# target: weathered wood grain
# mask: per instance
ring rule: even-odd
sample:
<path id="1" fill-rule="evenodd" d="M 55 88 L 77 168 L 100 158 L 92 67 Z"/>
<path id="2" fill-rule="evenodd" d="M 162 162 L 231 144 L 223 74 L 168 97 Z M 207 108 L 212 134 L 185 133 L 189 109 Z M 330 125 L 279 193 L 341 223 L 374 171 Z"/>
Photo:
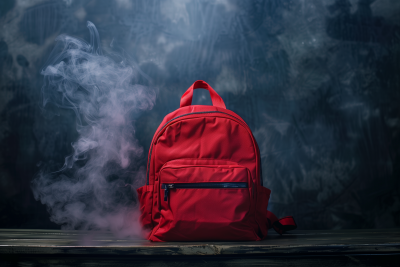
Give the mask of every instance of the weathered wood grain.
<path id="1" fill-rule="evenodd" d="M 288 266 L 313 267 L 335 267 L 340 266 L 344 267 L 361 266 L 388 266 L 399 267 L 400 255 L 355 255 L 317 256 L 297 256 L 275 257 L 269 257 L 245 255 L 237 256 L 161 256 L 154 257 L 126 256 L 111 256 L 93 255 L 92 257 L 86 256 L 82 256 L 50 255 L 31 256 L 7 255 L 6 258 L 0 256 L 0 266 L 4 267 L 13 266 L 38 266 L 65 267 L 67 266 L 80 267 L 96 266 L 94 267 L 113 266 L 118 267 L 133 266 L 137 267 L 144 266 L 154 267 L 157 266 L 168 267 L 166 266 L 177 267 L 183 266 L 198 267 L 202 266 L 211 267 L 219 267 L 232 266 L 236 267 L 267 266 L 273 266 L 284 267 Z"/>
<path id="2" fill-rule="evenodd" d="M 281 236 L 271 233 L 266 240 L 258 242 L 175 242 L 155 243 L 143 240 L 119 238 L 108 232 L 101 232 L 49 230 L 26 230 L 0 229 L 0 254 L 35 255 L 106 255 L 135 256 L 168 255 L 174 256 L 197 255 L 253 255 L 282 256 L 311 255 L 338 255 L 361 254 L 400 254 L 400 229 L 368 230 L 307 231 L 297 231 Z"/>

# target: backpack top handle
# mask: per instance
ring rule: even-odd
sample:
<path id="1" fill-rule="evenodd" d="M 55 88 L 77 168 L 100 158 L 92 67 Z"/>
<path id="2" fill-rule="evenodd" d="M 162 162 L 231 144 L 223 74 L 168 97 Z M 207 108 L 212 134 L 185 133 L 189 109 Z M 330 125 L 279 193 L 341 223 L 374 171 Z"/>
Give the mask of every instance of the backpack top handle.
<path id="1" fill-rule="evenodd" d="M 204 81 L 200 80 L 198 80 L 192 84 L 182 96 L 181 98 L 180 105 L 181 108 L 192 104 L 193 92 L 194 89 L 198 89 L 200 88 L 205 89 L 209 91 L 213 106 L 222 108 L 227 109 L 223 100 L 218 94 L 209 84 Z"/>

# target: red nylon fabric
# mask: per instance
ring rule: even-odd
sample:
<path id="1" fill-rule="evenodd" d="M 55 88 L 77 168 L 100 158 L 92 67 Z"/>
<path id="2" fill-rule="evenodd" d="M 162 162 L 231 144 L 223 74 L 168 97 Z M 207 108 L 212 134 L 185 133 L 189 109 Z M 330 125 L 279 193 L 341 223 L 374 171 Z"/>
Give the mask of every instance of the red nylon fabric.
<path id="1" fill-rule="evenodd" d="M 249 188 L 195 189 L 171 189 L 167 201 L 164 201 L 165 190 L 159 190 L 158 193 L 160 218 L 158 227 L 153 234 L 153 239 L 173 241 L 199 240 L 250 240 L 258 238 L 254 230 L 257 226 L 253 218 L 249 215 L 254 207 L 252 207 L 252 184 L 249 170 L 246 167 L 222 161 L 197 160 L 176 160 L 170 161 L 161 168 L 159 175 L 159 179 L 156 183 L 156 187 L 160 188 L 157 184 L 166 183 L 236 182 L 243 182 L 248 184 Z"/>
<path id="2" fill-rule="evenodd" d="M 268 229 L 273 228 L 277 233 L 282 234 L 288 231 L 293 230 L 297 228 L 297 224 L 295 222 L 293 217 L 292 216 L 288 216 L 278 219 L 275 214 L 269 211 L 267 211 Z"/>
<path id="3" fill-rule="evenodd" d="M 181 108 L 167 115 L 157 130 L 153 138 L 148 157 L 147 184 L 138 189 L 142 225 L 147 231 L 147 238 L 152 241 L 249 240 L 263 240 L 268 234 L 268 216 L 267 212 L 270 190 L 261 185 L 260 156 L 257 144 L 247 124 L 236 114 L 226 109 L 221 98 L 208 84 L 202 81 L 196 81 L 181 98 Z M 214 106 L 191 106 L 193 90 L 201 87 L 209 90 Z M 225 187 L 214 188 L 222 183 Z"/>
<path id="4" fill-rule="evenodd" d="M 213 105 L 214 106 L 226 109 L 225 103 L 222 99 L 209 84 L 201 80 L 198 80 L 191 86 L 188 89 L 183 95 L 181 99 L 180 106 L 181 107 L 187 106 L 191 105 L 192 101 L 193 94 L 193 90 L 201 88 L 205 89 L 209 91 L 210 95 Z"/>

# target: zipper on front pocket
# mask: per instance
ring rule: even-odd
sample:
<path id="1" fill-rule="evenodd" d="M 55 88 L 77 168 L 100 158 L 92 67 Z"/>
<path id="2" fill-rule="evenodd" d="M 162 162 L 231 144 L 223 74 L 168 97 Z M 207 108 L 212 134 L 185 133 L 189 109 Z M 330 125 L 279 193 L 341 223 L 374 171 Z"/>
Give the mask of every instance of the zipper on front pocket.
<path id="1" fill-rule="evenodd" d="M 176 183 L 162 184 L 161 188 L 165 190 L 164 195 L 164 201 L 168 201 L 169 190 L 172 189 L 213 189 L 234 188 L 248 188 L 248 184 L 245 182 L 205 182 L 203 183 Z"/>

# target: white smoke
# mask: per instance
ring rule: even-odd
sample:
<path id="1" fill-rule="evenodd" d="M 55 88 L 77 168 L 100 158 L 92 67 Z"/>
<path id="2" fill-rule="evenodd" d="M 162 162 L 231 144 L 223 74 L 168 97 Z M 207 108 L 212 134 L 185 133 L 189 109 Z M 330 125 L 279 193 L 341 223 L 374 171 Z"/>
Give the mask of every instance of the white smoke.
<path id="1" fill-rule="evenodd" d="M 135 138 L 134 120 L 141 111 L 151 109 L 155 102 L 155 91 L 147 87 L 135 84 L 138 75 L 136 70 L 124 61 L 117 62 L 102 53 L 99 36 L 95 26 L 88 21 L 91 38 L 90 44 L 80 39 L 65 35 L 59 36 L 48 65 L 42 72 L 44 76 L 43 97 L 45 107 L 51 104 L 63 109 L 72 109 L 76 114 L 78 138 L 72 145 L 74 153 L 65 159 L 65 164 L 60 171 L 51 173 L 44 170 L 33 180 L 32 187 L 35 198 L 47 206 L 51 216 L 51 220 L 66 229 L 96 229 L 109 230 L 125 236 L 134 236 L 140 234 L 137 204 L 135 189 L 145 183 L 145 170 L 136 162 L 144 151 Z"/>

